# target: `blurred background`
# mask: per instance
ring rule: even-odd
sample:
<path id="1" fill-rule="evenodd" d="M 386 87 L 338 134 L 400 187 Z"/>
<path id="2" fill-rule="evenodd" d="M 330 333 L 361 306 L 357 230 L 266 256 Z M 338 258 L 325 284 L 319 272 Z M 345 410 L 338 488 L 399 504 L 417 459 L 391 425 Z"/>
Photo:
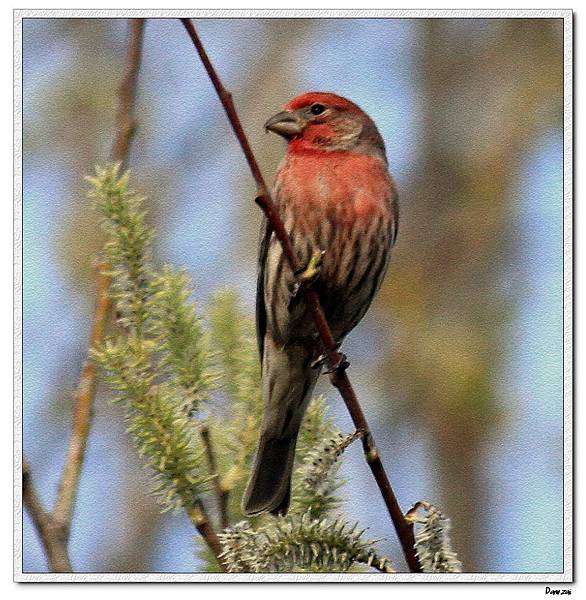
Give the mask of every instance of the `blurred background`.
<path id="1" fill-rule="evenodd" d="M 353 378 L 402 507 L 424 498 L 440 506 L 452 519 L 454 545 L 468 572 L 558 572 L 563 570 L 563 389 L 562 370 L 563 50 L 562 19 L 202 19 L 195 22 L 210 55 L 234 99 L 266 177 L 272 177 L 285 148 L 282 140 L 263 132 L 262 123 L 294 95 L 311 90 L 331 91 L 354 100 L 375 120 L 385 140 L 390 166 L 401 196 L 401 227 L 387 279 L 369 314 L 345 343 Z M 117 86 L 122 74 L 129 25 L 125 19 L 25 19 L 23 24 L 24 216 L 24 448 L 45 505 L 52 505 L 66 450 L 73 397 L 86 350 L 94 299 L 93 259 L 102 242 L 83 178 L 108 157 L 113 134 Z M 188 268 L 201 311 L 217 288 L 233 286 L 253 316 L 256 244 L 260 213 L 253 203 L 254 187 L 241 152 L 182 25 L 177 20 L 155 19 L 147 21 L 137 103 L 138 132 L 130 152 L 133 186 L 148 195 L 149 215 L 158 232 L 157 260 Z M 107 389 L 100 387 L 69 547 L 75 571 L 118 572 L 197 572 L 192 528 L 183 514 L 162 516 L 148 492 L 150 483 L 125 435 L 120 409 L 111 406 Z M 351 448 L 344 463 L 346 512 L 361 522 L 400 566 L 400 553 L 381 499 L 358 446 Z M 40 543 L 27 515 L 24 522 L 24 572 L 47 571 Z M 352 426 L 340 400 L 324 379 L 321 384 L 340 429 L 350 431 Z"/>

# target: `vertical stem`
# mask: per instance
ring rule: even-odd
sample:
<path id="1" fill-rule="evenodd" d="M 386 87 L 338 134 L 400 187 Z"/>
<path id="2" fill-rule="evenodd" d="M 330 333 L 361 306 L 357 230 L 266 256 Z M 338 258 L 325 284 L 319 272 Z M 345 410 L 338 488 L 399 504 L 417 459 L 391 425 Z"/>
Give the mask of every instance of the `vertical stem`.
<path id="1" fill-rule="evenodd" d="M 210 471 L 215 476 L 214 483 L 215 494 L 218 507 L 218 511 L 220 519 L 221 528 L 225 529 L 229 526 L 228 509 L 228 496 L 229 492 L 223 488 L 219 474 L 215 454 L 213 448 L 210 432 L 208 426 L 202 426 L 200 431 L 204 444 L 206 450 L 206 454 Z"/>
<path id="2" fill-rule="evenodd" d="M 71 436 L 66 460 L 61 479 L 57 498 L 53 513 L 54 520 L 64 528 L 68 537 L 76 495 L 90 429 L 93 404 L 96 386 L 96 366 L 88 353 L 82 369 L 74 409 Z M 105 273 L 106 265 L 101 264 L 98 268 L 99 272 L 97 282 L 96 305 L 91 328 L 89 347 L 90 352 L 100 344 L 103 338 L 110 302 L 108 291 L 111 279 Z"/>
<path id="3" fill-rule="evenodd" d="M 111 281 L 106 264 L 98 267 L 97 290 L 97 298 L 90 336 L 88 355 L 82 369 L 74 411 L 72 431 L 68 454 L 59 489 L 59 493 L 53 513 L 53 518 L 64 527 L 69 529 L 89 432 L 93 405 L 96 389 L 96 378 L 97 370 L 90 353 L 98 347 L 103 338 L 110 305 L 109 290 Z M 127 162 L 129 148 L 135 129 L 134 109 L 138 76 L 141 61 L 144 19 L 131 19 L 130 24 L 130 34 L 125 68 L 118 94 L 119 99 L 114 140 L 111 154 L 114 161 Z"/>
<path id="4" fill-rule="evenodd" d="M 134 115 L 138 77 L 142 56 L 142 48 L 144 33 L 145 19 L 130 19 L 130 38 L 126 58 L 126 65 L 123 77 L 118 90 L 119 101 L 115 127 L 115 135 L 111 152 L 111 157 L 113 161 L 122 163 L 121 170 L 124 170 L 128 157 L 129 149 L 136 127 L 136 121 Z"/>
<path id="5" fill-rule="evenodd" d="M 316 292 L 310 287 L 305 287 L 305 295 L 325 353 L 328 366 L 332 372 L 331 379 L 341 395 L 357 429 L 364 431 L 363 446 L 366 459 L 381 493 L 401 544 L 410 572 L 421 572 L 421 568 L 415 552 L 412 526 L 405 520 L 379 455 L 370 429 L 346 372 L 343 357 L 338 351 Z M 298 272 L 301 266 L 298 261 L 277 209 L 268 190 L 261 172 L 243 129 L 232 99 L 232 95 L 226 90 L 212 64 L 198 35 L 190 19 L 180 19 L 193 43 L 222 104 L 234 132 L 240 144 L 257 186 L 257 196 L 256 201 L 264 213 L 283 248 L 283 252 L 293 272 Z"/>
<path id="6" fill-rule="evenodd" d="M 67 541 L 62 528 L 57 527 L 50 513 L 45 511 L 34 487 L 29 466 L 27 462 L 23 459 L 22 470 L 22 494 L 23 504 L 31 518 L 38 533 L 46 555 L 50 570 L 57 573 L 71 572 L 72 568 L 68 554 Z"/>
<path id="7" fill-rule="evenodd" d="M 344 399 L 350 415 L 356 428 L 366 432 L 362 440 L 364 453 L 368 464 L 378 486 L 402 546 L 406 561 L 411 572 L 422 572 L 416 552 L 413 525 L 406 520 L 394 493 L 392 486 L 385 470 L 367 422 L 345 370 L 335 370 L 330 377 L 332 383 L 338 390 Z"/>
<path id="8" fill-rule="evenodd" d="M 96 389 L 96 367 L 91 358 L 91 351 L 99 345 L 103 338 L 110 305 L 109 295 L 110 277 L 107 273 L 107 265 L 101 264 L 98 269 L 95 309 L 90 334 L 88 355 L 82 368 L 73 414 L 72 428 L 68 451 L 59 486 L 58 494 L 53 511 L 49 513 L 45 512 L 34 490 L 28 465 L 23 464 L 23 503 L 31 516 L 44 546 L 51 570 L 57 572 L 72 572 L 68 552 L 68 540 L 79 481 L 90 429 L 92 412 Z M 119 90 L 119 102 L 114 140 L 111 155 L 115 161 L 125 163 L 135 128 L 134 109 L 139 68 L 141 60 L 144 19 L 131 19 L 125 70 Z"/>
<path id="9" fill-rule="evenodd" d="M 215 531 L 211 525 L 208 515 L 202 502 L 198 501 L 195 506 L 186 509 L 189 517 L 194 526 L 208 545 L 216 558 L 222 571 L 227 571 L 226 566 L 221 557 L 223 549 L 219 539 Z"/>

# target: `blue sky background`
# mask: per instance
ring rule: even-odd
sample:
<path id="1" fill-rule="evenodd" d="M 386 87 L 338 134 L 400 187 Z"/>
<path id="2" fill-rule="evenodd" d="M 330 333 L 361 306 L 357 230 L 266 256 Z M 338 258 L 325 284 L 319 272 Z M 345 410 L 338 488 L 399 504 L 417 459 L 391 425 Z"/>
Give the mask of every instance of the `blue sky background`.
<path id="1" fill-rule="evenodd" d="M 562 570 L 562 391 L 562 249 L 562 131 L 553 129 L 542 132 L 526 149 L 510 197 L 516 250 L 505 269 L 519 294 L 514 320 L 504 344 L 507 360 L 495 378 L 499 400 L 508 416 L 487 451 L 485 474 L 491 492 L 484 509 L 489 541 L 482 565 L 485 571 L 553 572 Z M 141 130 L 130 157 L 138 179 L 149 178 L 151 199 L 157 206 L 159 260 L 186 267 L 193 279 L 196 301 L 204 306 L 216 288 L 234 285 L 251 311 L 254 303 L 254 260 L 238 261 L 234 238 L 247 253 L 256 239 L 256 214 L 243 222 L 244 203 L 253 197 L 253 185 L 213 93 L 176 22 L 161 19 L 147 24 L 138 109 Z M 54 499 L 69 429 L 68 403 L 71 399 L 86 345 L 92 298 L 64 273 L 60 229 L 83 196 L 74 195 L 84 173 L 70 172 L 77 158 L 64 152 L 58 136 L 65 126 L 45 100 L 56 81 L 75 76 L 79 50 L 68 35 L 61 39 L 45 21 L 26 21 L 24 27 L 24 337 L 24 451 L 34 471 L 37 488 L 48 506 Z M 281 97 L 245 97 L 244 125 L 262 156 L 264 171 L 272 173 L 283 149 L 280 141 L 263 135 L 261 115 L 270 116 L 289 98 L 306 89 L 331 90 L 355 100 L 371 114 L 385 140 L 391 167 L 400 189 L 409 183 L 421 133 L 418 83 L 414 74 L 419 41 L 414 20 L 324 20 L 318 28 L 308 28 L 292 53 L 273 58 L 266 80 L 267 87 L 286 70 L 287 81 L 276 88 Z M 142 487 L 144 476 L 121 446 L 123 424 L 112 420 L 121 415 L 107 406 L 107 394 L 101 394 L 89 445 L 71 537 L 71 552 L 77 570 L 97 570 L 128 526 L 120 478 L 136 477 Z M 391 437 L 380 410 L 387 398 L 364 367 L 375 358 L 373 335 L 383 339 L 373 314 L 349 338 L 346 351 L 357 366 L 354 377 L 384 456 L 400 456 L 408 447 L 410 464 L 393 467 L 392 478 L 404 506 L 417 498 L 436 498 L 435 478 L 428 468 L 431 448 L 424 432 L 396 422 Z M 199 28 L 217 68 L 239 102 L 246 87 L 247 65 L 255 61 L 261 48 L 274 53 L 273 32 L 260 20 L 205 20 Z M 195 533 L 182 514 L 164 517 L 150 561 L 153 571 L 197 571 L 193 540 Z M 376 492 L 358 448 L 352 448 L 342 468 L 350 482 L 344 489 L 349 511 L 381 538 L 381 507 L 370 500 Z M 110 47 L 97 50 L 97 63 L 109 67 L 103 78 L 118 78 L 120 65 L 111 58 L 123 56 L 125 22 L 111 23 Z M 24 520 L 24 571 L 46 571 L 45 559 L 28 517 Z M 106 156 L 111 128 L 106 122 L 98 132 L 100 155 L 87 157 L 90 165 Z M 337 401 L 330 402 L 340 428 L 349 429 L 348 418 Z M 174 174 L 168 185 L 151 193 L 159 171 Z M 385 527 L 383 547 L 393 554 L 397 546 Z M 341 41 L 354 52 L 340 56 Z M 205 145 L 195 136 L 205 126 Z"/>

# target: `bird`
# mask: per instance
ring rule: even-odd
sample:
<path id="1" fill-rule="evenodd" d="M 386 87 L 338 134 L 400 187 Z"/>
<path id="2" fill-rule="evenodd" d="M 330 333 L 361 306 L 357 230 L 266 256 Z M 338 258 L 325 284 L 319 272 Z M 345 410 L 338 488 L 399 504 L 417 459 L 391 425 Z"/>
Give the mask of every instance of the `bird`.
<path id="1" fill-rule="evenodd" d="M 313 284 L 338 347 L 366 313 L 384 278 L 398 230 L 399 214 L 396 186 L 389 172 L 384 142 L 373 120 L 357 105 L 344 97 L 328 92 L 308 92 L 294 98 L 264 124 L 265 130 L 282 136 L 287 141 L 287 151 L 277 171 L 272 195 L 300 265 L 308 265 L 314 256 L 321 256 L 320 272 Z M 256 308 L 257 339 L 261 363 L 263 412 L 257 449 L 241 507 L 245 515 L 252 516 L 267 512 L 286 516 L 290 502 L 292 473 L 297 439 L 302 420 L 323 367 L 323 349 L 303 294 L 296 294 L 300 274 L 292 271 L 266 216 L 261 229 L 258 268 Z"/>

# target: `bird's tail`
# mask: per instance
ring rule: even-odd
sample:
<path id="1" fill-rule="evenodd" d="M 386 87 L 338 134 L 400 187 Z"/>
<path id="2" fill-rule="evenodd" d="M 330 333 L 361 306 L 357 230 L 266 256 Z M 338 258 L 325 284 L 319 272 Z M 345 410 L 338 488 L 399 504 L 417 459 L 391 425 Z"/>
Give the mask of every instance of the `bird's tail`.
<path id="1" fill-rule="evenodd" d="M 250 516 L 266 512 L 277 514 L 286 514 L 290 499 L 291 479 L 298 433 L 305 410 L 313 392 L 320 370 L 312 368 L 311 364 L 313 353 L 311 349 L 303 345 L 288 346 L 284 349 L 277 348 L 268 338 L 265 342 L 263 361 L 263 394 L 265 401 L 265 407 L 257 453 L 254 462 L 251 475 L 242 503 L 243 512 Z"/>

